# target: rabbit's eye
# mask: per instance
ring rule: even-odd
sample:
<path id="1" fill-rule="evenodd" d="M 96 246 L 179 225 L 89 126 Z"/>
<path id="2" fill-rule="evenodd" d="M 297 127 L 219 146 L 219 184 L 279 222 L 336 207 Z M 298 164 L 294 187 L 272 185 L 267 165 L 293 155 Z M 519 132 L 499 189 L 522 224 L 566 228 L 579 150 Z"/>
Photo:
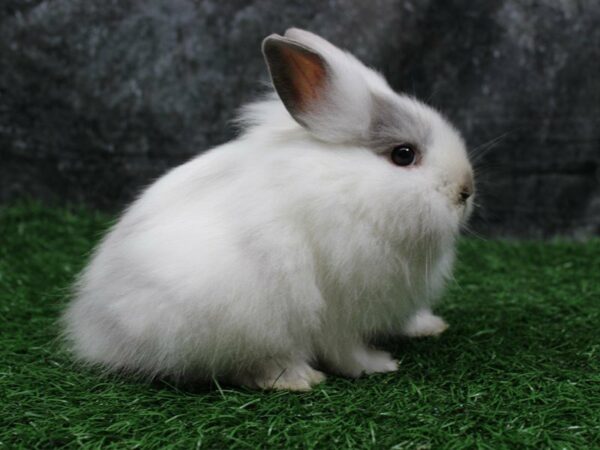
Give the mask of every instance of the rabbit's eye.
<path id="1" fill-rule="evenodd" d="M 390 156 L 391 159 L 394 164 L 400 166 L 409 166 L 414 164 L 416 160 L 416 153 L 412 146 L 404 144 L 394 147 Z"/>

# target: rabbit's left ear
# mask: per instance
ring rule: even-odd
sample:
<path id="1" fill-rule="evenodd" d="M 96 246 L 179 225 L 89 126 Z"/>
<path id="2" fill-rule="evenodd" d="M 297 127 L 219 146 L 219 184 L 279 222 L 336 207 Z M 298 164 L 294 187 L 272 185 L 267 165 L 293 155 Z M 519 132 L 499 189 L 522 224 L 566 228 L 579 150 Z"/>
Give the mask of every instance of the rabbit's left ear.
<path id="1" fill-rule="evenodd" d="M 293 116 L 307 112 L 319 102 L 324 100 L 325 88 L 327 78 L 331 76 L 331 71 L 323 57 L 316 52 L 304 46 L 277 35 L 271 35 L 263 41 L 262 49 L 275 88 L 286 107 Z"/>
<path id="2" fill-rule="evenodd" d="M 262 49 L 275 88 L 286 108 L 296 121 L 322 140 L 333 142 L 350 142 L 360 138 L 362 131 L 369 122 L 371 106 L 371 96 L 364 80 L 355 66 L 359 62 L 347 59 L 344 53 L 325 52 L 294 40 L 274 34 L 264 39 Z"/>

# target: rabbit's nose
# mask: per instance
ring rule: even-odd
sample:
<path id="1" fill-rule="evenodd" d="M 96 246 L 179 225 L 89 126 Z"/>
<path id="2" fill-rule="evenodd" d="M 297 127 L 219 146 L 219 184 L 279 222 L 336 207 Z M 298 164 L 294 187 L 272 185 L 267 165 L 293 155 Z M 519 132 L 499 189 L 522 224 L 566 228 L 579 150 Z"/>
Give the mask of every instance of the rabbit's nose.
<path id="1" fill-rule="evenodd" d="M 466 202 L 468 198 L 472 195 L 472 192 L 469 190 L 465 188 L 462 189 L 459 195 L 459 197 L 461 202 L 464 203 Z"/>
<path id="2" fill-rule="evenodd" d="M 466 182 L 463 183 L 459 192 L 459 202 L 461 203 L 465 203 L 468 199 L 470 197 L 473 195 L 474 189 L 473 181 L 472 177 L 468 177 Z"/>

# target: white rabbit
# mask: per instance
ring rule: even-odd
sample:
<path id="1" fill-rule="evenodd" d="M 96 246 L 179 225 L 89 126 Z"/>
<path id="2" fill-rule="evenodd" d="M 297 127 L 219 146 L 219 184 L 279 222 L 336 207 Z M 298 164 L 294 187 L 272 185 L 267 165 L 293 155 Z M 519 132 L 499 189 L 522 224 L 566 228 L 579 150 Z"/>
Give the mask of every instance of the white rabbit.
<path id="1" fill-rule="evenodd" d="M 161 177 L 132 204 L 100 244 L 77 283 L 75 297 L 63 317 L 66 335 L 78 359 L 113 370 L 188 380 L 218 379 L 255 388 L 308 390 L 326 377 L 317 368 L 350 377 L 397 370 L 397 364 L 388 353 L 371 348 L 368 343 L 376 336 L 397 334 L 401 330 L 410 335 L 439 334 L 447 325 L 430 311 L 452 270 L 457 234 L 472 209 L 473 174 L 461 136 L 438 112 L 408 96 L 396 94 L 380 75 L 318 36 L 292 28 L 284 36 L 272 35 L 263 40 L 263 51 L 276 92 L 267 99 L 245 107 L 240 118 L 244 131 L 237 139 L 202 154 Z"/>

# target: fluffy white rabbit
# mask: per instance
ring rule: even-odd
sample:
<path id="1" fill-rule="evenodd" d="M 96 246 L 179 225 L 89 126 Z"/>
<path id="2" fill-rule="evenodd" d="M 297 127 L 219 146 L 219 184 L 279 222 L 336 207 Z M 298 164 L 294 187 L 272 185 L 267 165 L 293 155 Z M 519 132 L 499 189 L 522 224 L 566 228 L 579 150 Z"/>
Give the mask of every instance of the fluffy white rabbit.
<path id="1" fill-rule="evenodd" d="M 289 29 L 284 36 L 272 35 L 265 39 L 262 48 L 277 95 L 244 107 L 240 118 L 244 131 L 237 139 L 202 154 L 162 176 L 131 205 L 101 243 L 77 283 L 75 297 L 63 316 L 66 334 L 77 359 L 113 370 L 188 380 L 218 379 L 255 388 L 308 390 L 326 377 L 316 368 L 350 377 L 397 370 L 397 363 L 388 353 L 371 348 L 369 342 L 376 336 L 404 333 L 412 336 L 440 334 L 448 325 L 430 312 L 452 270 L 457 234 L 472 209 L 473 174 L 461 135 L 437 112 L 413 98 L 395 93 L 378 73 L 318 36 L 298 29 Z"/>

